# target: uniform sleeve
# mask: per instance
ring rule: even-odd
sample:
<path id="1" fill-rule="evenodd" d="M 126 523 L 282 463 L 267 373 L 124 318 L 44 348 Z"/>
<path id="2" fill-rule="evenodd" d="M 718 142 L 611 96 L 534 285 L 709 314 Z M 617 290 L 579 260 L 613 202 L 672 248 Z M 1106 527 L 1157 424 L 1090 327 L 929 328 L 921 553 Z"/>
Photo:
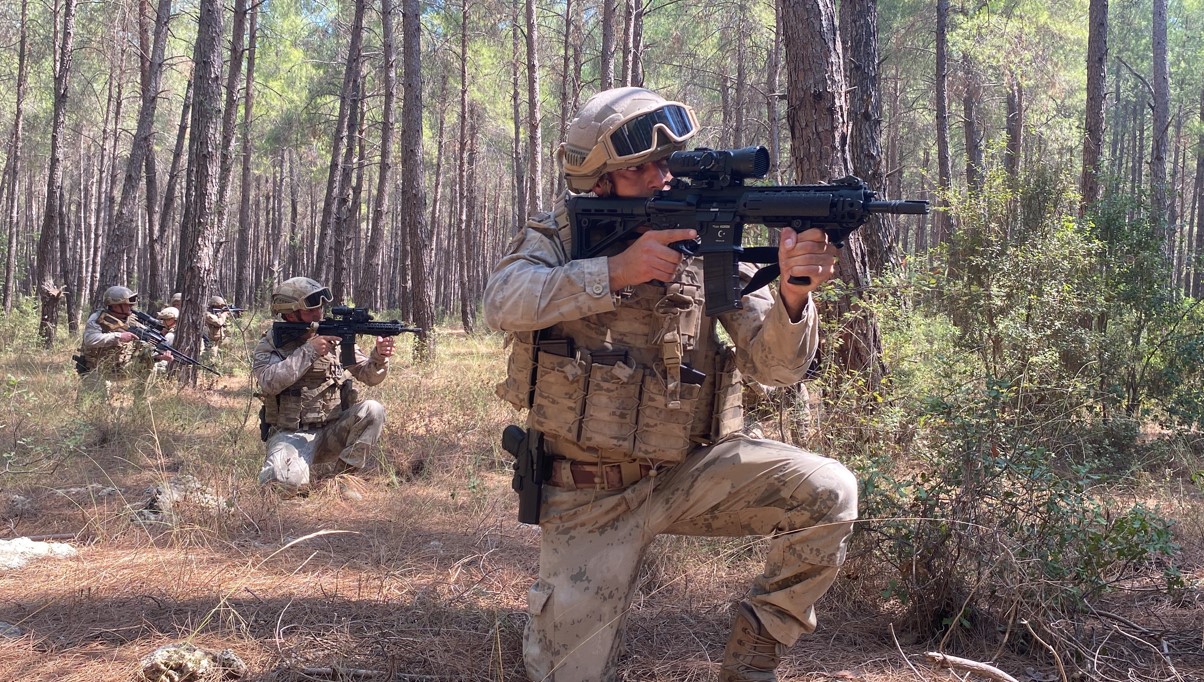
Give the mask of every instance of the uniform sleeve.
<path id="1" fill-rule="evenodd" d="M 347 370 L 357 380 L 369 386 L 379 385 L 388 375 L 389 359 L 379 355 L 374 347 L 369 355 L 365 356 L 357 344 L 356 351 L 357 364 Z"/>
<path id="2" fill-rule="evenodd" d="M 97 321 L 95 315 L 87 321 L 84 332 L 82 344 L 83 348 L 88 349 L 115 347 L 120 344 L 120 332 L 115 332 L 107 333 L 102 330 Z"/>
<path id="3" fill-rule="evenodd" d="M 789 386 L 802 381 L 818 347 L 819 333 L 818 316 L 813 302 L 809 299 L 799 322 L 791 322 L 776 283 L 743 297 L 743 308 L 721 314 L 719 320 L 734 342 L 737 366 L 742 373 L 767 386 Z M 746 283 L 754 271 L 750 266 L 741 265 L 741 277 Z"/>
<path id="4" fill-rule="evenodd" d="M 278 395 L 298 381 L 310 368 L 316 359 L 316 350 L 308 343 L 304 343 L 285 357 L 265 336 L 255 348 L 252 357 L 252 374 L 264 395 Z"/>
<path id="5" fill-rule="evenodd" d="M 615 310 L 615 300 L 610 290 L 608 263 L 605 257 L 574 260 L 562 262 L 554 239 L 531 228 L 525 228 L 513 241 L 509 252 L 497 265 L 487 283 L 484 299 L 485 322 L 492 328 L 501 331 L 530 331 L 546 328 L 558 323 Z"/>

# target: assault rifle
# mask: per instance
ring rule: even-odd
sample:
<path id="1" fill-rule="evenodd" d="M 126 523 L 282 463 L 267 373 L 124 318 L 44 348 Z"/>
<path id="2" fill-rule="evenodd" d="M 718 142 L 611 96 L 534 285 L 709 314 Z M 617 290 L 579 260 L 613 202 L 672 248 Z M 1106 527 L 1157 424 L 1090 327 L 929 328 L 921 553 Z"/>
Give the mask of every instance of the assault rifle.
<path id="1" fill-rule="evenodd" d="M 753 146 L 734 150 L 697 149 L 672 153 L 667 162 L 673 178 L 668 187 L 649 198 L 604 198 L 589 196 L 571 196 L 565 201 L 572 232 L 572 259 L 580 259 L 615 254 L 645 226 L 655 229 L 693 228 L 698 234 L 697 240 L 677 242 L 671 246 L 684 254 L 703 258 L 706 311 L 709 316 L 742 307 L 741 298 L 778 278 L 777 246 L 742 247 L 744 225 L 759 224 L 775 228 L 790 227 L 798 233 L 811 228 L 823 228 L 830 242 L 840 248 L 848 237 L 875 213 L 926 214 L 929 210 L 928 201 L 876 201 L 876 193 L 861 180 L 851 175 L 829 184 L 788 186 L 744 186 L 745 179 L 764 177 L 771 162 L 766 147 Z M 742 288 L 738 269 L 739 262 L 765 264 L 748 285 Z M 791 283 L 809 284 L 809 278 L 790 278 Z"/>
<path id="2" fill-rule="evenodd" d="M 152 346 L 161 353 L 168 352 L 172 354 L 174 360 L 190 366 L 195 366 L 219 376 L 219 371 L 185 354 L 167 341 L 163 333 L 164 327 L 159 320 L 143 311 L 135 310 L 133 312 L 137 321 L 124 325 L 124 329 L 134 334 L 142 341 Z"/>
<path id="3" fill-rule="evenodd" d="M 404 333 L 422 333 L 422 328 L 409 326 L 396 320 L 390 321 L 375 321 L 367 307 L 357 307 L 337 306 L 331 309 L 331 315 L 319 322 L 310 323 L 277 321 L 272 324 L 273 343 L 278 347 L 302 338 L 308 338 L 312 333 L 321 336 L 336 336 L 340 338 L 340 362 L 345 368 L 356 364 L 355 349 L 355 339 L 356 335 L 385 336 L 394 336 Z"/>

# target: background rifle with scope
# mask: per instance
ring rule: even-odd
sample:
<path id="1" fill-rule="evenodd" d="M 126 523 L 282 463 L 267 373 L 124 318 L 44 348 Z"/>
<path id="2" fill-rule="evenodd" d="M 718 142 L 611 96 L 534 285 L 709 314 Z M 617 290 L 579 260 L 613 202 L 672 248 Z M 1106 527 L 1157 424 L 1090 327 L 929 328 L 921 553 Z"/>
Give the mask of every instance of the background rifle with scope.
<path id="1" fill-rule="evenodd" d="M 763 177 L 771 166 L 767 148 L 754 146 L 735 150 L 698 149 L 673 153 L 667 161 L 673 178 L 668 189 L 659 191 L 649 198 L 605 198 L 581 195 L 566 198 L 566 207 L 572 231 L 572 259 L 614 255 L 646 225 L 654 229 L 692 228 L 699 234 L 696 241 L 677 242 L 671 246 L 687 255 L 702 257 L 707 315 L 713 315 L 741 307 L 741 296 L 761 288 L 779 276 L 776 246 L 743 247 L 743 227 L 748 224 L 791 228 L 800 233 L 811 228 L 823 228 L 832 244 L 841 248 L 849 235 L 876 213 L 928 214 L 929 202 L 913 200 L 876 200 L 876 193 L 857 177 L 848 176 L 829 184 L 785 186 L 744 186 L 744 180 Z M 747 286 L 740 284 L 739 262 L 765 264 Z M 807 278 L 791 278 L 791 283 L 808 284 Z"/>
<path id="2" fill-rule="evenodd" d="M 273 323 L 271 331 L 275 345 L 279 347 L 302 338 L 307 338 L 312 334 L 323 336 L 336 336 L 340 338 L 340 362 L 345 368 L 356 364 L 355 349 L 355 339 L 356 335 L 383 336 L 394 336 L 404 333 L 421 333 L 422 329 L 396 321 L 375 321 L 367 307 L 357 307 L 337 306 L 332 308 L 329 316 L 319 322 L 311 323 L 278 321 Z"/>

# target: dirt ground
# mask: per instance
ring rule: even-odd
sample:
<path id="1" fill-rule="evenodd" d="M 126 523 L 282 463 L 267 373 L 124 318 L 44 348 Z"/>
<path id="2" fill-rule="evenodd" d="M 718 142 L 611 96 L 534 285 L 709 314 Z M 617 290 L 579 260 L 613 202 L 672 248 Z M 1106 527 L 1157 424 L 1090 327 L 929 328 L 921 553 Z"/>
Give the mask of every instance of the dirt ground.
<path id="1" fill-rule="evenodd" d="M 119 417 L 73 414 L 68 397 L 55 417 L 29 412 L 71 456 L 49 457 L 56 465 L 29 476 L 10 469 L 0 480 L 1 540 L 22 536 L 67 543 L 79 551 L 73 558 L 40 560 L 0 574 L 0 629 L 0 680 L 112 681 L 138 679 L 141 658 L 162 645 L 186 641 L 210 650 L 230 649 L 248 665 L 251 680 L 525 680 L 521 658 L 526 592 L 537 570 L 539 529 L 516 522 L 517 503 L 495 443 L 500 412 L 485 419 L 463 410 L 413 401 L 449 379 L 401 372 L 403 389 L 389 396 L 391 420 L 385 436 L 387 474 L 361 481 L 326 483 L 305 498 L 283 499 L 255 485 L 261 452 L 244 377 L 225 378 L 205 392 L 181 392 L 164 399 L 158 413 L 130 408 Z M 764 558 L 758 541 L 664 537 L 652 547 L 630 612 L 621 671 L 624 680 L 715 680 L 734 601 L 741 596 Z M 790 650 L 778 676 L 787 681 L 855 680 L 885 682 L 987 679 L 936 667 L 923 656 L 941 643 L 912 639 L 893 626 L 899 605 L 874 596 L 854 562 L 818 607 L 820 627 Z M 1160 662 L 1147 668 L 1117 665 L 1106 679 L 1204 681 L 1204 570 L 1197 562 L 1185 576 L 1191 588 L 1174 604 L 1163 594 L 1137 587 L 1098 607 L 1110 613 L 1075 634 L 1083 641 L 1097 642 L 1100 657 Z M 1068 682 L 1073 678 L 1041 651 L 1022 652 L 996 638 L 959 654 L 987 662 L 1024 682 Z M 151 489 L 188 474 L 216 498 L 176 502 L 167 516 L 145 512 Z M 478 381 L 465 400 L 491 404 L 487 383 L 463 371 L 457 380 Z M 399 475 L 420 459 L 426 468 L 415 480 Z M 30 387 L 25 406 L 36 404 L 40 388 Z"/>

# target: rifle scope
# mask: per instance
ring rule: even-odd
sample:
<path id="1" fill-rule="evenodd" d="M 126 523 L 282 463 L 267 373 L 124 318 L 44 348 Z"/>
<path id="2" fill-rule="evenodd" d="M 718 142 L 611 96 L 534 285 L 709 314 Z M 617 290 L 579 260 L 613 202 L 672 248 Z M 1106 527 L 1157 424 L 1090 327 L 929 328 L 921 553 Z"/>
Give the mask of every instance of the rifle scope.
<path id="1" fill-rule="evenodd" d="M 768 172 L 770 165 L 770 154 L 764 146 L 750 146 L 742 149 L 726 150 L 715 150 L 707 148 L 675 152 L 669 156 L 668 163 L 670 173 L 675 177 L 711 181 L 719 180 L 720 185 L 739 184 L 746 178 L 761 178 Z"/>

